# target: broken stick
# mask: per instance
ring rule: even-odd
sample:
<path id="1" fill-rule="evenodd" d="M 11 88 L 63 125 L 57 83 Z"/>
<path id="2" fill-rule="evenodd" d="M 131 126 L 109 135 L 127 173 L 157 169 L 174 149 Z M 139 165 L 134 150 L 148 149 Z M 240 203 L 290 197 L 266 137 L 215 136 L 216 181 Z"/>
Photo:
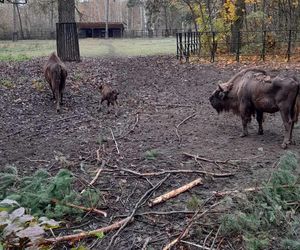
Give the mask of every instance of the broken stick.
<path id="1" fill-rule="evenodd" d="M 107 213 L 101 210 L 94 208 L 89 208 L 78 205 L 76 205 L 71 203 L 65 202 L 67 203 L 61 203 L 57 200 L 56 199 L 52 199 L 52 202 L 70 207 L 82 210 L 84 211 L 96 213 L 101 215 L 105 217 L 107 217 Z"/>
<path id="2" fill-rule="evenodd" d="M 80 233 L 76 234 L 63 236 L 59 237 L 44 239 L 39 242 L 39 245 L 56 244 L 65 241 L 71 241 L 73 242 L 78 241 L 84 238 L 96 236 L 99 233 L 104 233 L 109 232 L 113 230 L 117 229 L 123 225 L 124 223 L 128 223 L 129 222 L 131 218 L 128 217 L 124 219 L 116 222 L 106 227 L 104 227 L 94 230 Z"/>
<path id="3" fill-rule="evenodd" d="M 95 183 L 103 169 L 106 163 L 103 159 L 102 162 L 101 166 L 98 170 L 95 176 L 91 182 L 90 182 L 88 186 L 90 187 L 91 186 Z M 86 190 L 87 189 L 84 189 L 79 193 L 83 194 Z"/>
<path id="4" fill-rule="evenodd" d="M 113 141 L 114 141 L 116 149 L 118 154 L 120 154 L 120 153 L 117 142 L 115 138 L 114 134 L 111 128 L 110 129 L 111 133 Z"/>
<path id="5" fill-rule="evenodd" d="M 156 198 L 149 201 L 149 206 L 151 207 L 158 204 L 163 202 L 176 196 L 192 188 L 197 185 L 202 184 L 202 178 L 199 178 L 181 187 L 164 194 Z"/>

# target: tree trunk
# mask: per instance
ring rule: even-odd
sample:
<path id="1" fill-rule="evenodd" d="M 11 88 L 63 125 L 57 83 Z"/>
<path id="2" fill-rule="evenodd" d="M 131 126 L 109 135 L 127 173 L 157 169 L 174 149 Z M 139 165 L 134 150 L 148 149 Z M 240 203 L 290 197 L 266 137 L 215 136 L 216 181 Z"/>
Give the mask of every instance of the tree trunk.
<path id="1" fill-rule="evenodd" d="M 21 39 L 24 39 L 23 26 L 21 17 L 20 13 L 19 6 L 20 5 L 16 4 L 15 3 L 17 11 L 19 20 L 20 30 L 21 35 Z"/>
<path id="2" fill-rule="evenodd" d="M 231 43 L 230 50 L 233 54 L 234 53 L 236 52 L 241 41 L 240 41 L 241 39 L 238 33 L 240 32 L 243 26 L 244 12 L 243 10 L 245 9 L 245 0 L 238 0 L 236 1 L 235 12 L 237 18 L 233 23 L 231 29 Z"/>
<path id="3" fill-rule="evenodd" d="M 64 61 L 80 61 L 80 57 L 78 37 L 77 28 L 75 20 L 75 0 L 58 0 L 58 10 L 59 22 L 56 27 L 57 31 L 57 53 L 60 58 Z"/>

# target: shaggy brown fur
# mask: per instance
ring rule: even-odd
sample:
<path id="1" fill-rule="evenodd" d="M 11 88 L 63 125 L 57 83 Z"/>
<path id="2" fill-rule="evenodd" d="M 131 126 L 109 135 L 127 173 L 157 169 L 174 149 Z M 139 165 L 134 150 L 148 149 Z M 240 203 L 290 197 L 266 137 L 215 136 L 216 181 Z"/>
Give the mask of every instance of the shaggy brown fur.
<path id="1" fill-rule="evenodd" d="M 65 86 L 65 83 L 67 75 L 67 71 L 65 66 L 58 56 L 57 56 L 54 51 L 50 56 L 47 62 L 44 66 L 44 74 L 46 79 L 50 86 L 53 95 L 53 99 L 56 99 L 56 109 L 58 113 L 60 110 L 60 104 L 62 104 L 63 98 L 63 94 Z"/>
<path id="2" fill-rule="evenodd" d="M 101 99 L 101 105 L 106 99 L 108 108 L 111 103 L 114 107 L 115 104 L 118 104 L 117 99 L 119 94 L 118 91 L 117 91 L 113 89 L 108 85 L 104 83 L 99 87 L 102 98 Z"/>
<path id="3" fill-rule="evenodd" d="M 285 134 L 282 147 L 285 148 L 291 143 L 294 124 L 297 120 L 300 109 L 300 83 L 295 77 L 291 78 L 281 78 L 277 77 L 272 79 L 262 70 L 257 70 L 249 69 L 238 73 L 229 81 L 223 84 L 219 84 L 217 89 L 213 93 L 209 99 L 212 106 L 216 109 L 218 113 L 225 111 L 226 112 L 230 111 L 241 116 L 243 127 L 243 132 L 241 136 L 248 136 L 247 124 L 251 121 L 251 115 L 256 115 L 256 118 L 259 125 L 259 134 L 263 134 L 263 129 L 262 125 L 264 112 L 273 113 L 280 111 L 285 128 Z"/>

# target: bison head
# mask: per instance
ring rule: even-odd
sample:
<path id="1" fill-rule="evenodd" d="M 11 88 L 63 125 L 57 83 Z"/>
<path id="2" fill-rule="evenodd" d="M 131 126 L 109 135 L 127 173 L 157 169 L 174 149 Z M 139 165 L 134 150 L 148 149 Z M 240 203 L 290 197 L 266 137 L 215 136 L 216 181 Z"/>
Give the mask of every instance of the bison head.
<path id="1" fill-rule="evenodd" d="M 230 89 L 225 86 L 222 86 L 222 84 L 218 84 L 218 87 L 212 94 L 209 98 L 209 100 L 213 108 L 219 113 L 223 111 L 228 111 L 229 107 L 228 106 L 228 94 L 230 90 Z"/>

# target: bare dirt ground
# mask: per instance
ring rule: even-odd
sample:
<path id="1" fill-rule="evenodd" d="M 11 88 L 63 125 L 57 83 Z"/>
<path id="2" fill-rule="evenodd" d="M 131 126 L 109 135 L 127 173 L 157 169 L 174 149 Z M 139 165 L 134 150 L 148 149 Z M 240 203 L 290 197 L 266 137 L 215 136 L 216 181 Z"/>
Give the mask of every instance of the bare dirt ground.
<path id="1" fill-rule="evenodd" d="M 79 63 L 66 63 L 69 73 L 65 95 L 65 102 L 60 115 L 55 112 L 55 104 L 50 100 L 51 94 L 42 74 L 42 66 L 47 58 L 34 59 L 30 61 L 14 63 L 0 63 L 0 77 L 10 83 L 8 87 L 0 86 L 0 167 L 10 164 L 15 165 L 23 175 L 28 175 L 41 168 L 47 169 L 54 175 L 61 167 L 67 167 L 81 179 L 90 183 L 104 158 L 107 164 L 94 185 L 103 195 L 104 202 L 98 207 L 108 212 L 108 218 L 101 218 L 91 214 L 86 216 L 81 223 L 66 222 L 72 229 L 60 229 L 55 233 L 72 234 L 74 229 L 90 230 L 105 226 L 130 214 L 135 205 L 147 190 L 164 178 L 166 174 L 155 176 L 141 177 L 127 170 L 132 170 L 142 173 L 169 170 L 199 170 L 216 173 L 232 173 L 234 176 L 221 178 L 197 173 L 172 173 L 150 197 L 155 197 L 189 182 L 199 177 L 203 177 L 203 185 L 199 185 L 184 194 L 151 208 L 145 203 L 137 211 L 134 221 L 127 225 L 119 234 L 112 249 L 141 249 L 149 236 L 148 249 L 160 249 L 179 235 L 194 213 L 175 212 L 164 215 L 156 212 L 189 211 L 192 196 L 204 201 L 211 196 L 213 191 L 222 191 L 257 186 L 269 177 L 273 163 L 285 152 L 280 147 L 283 137 L 283 127 L 279 114 L 265 116 L 264 135 L 257 135 L 257 124 L 253 121 L 250 127 L 250 137 L 240 138 L 241 123 L 239 118 L 230 114 L 217 114 L 210 105 L 208 99 L 218 80 L 228 80 L 240 66 L 222 67 L 204 64 L 180 64 L 173 57 L 165 56 L 148 57 L 85 59 Z M 186 239 L 201 245 L 212 228 L 214 236 L 219 225 L 218 217 L 221 213 L 217 210 L 208 213 L 191 228 Z M 96 86 L 106 81 L 119 90 L 119 106 L 116 116 L 114 111 L 108 113 L 105 105 L 98 111 L 100 96 Z M 103 239 L 90 238 L 83 243 L 91 249 L 105 249 L 115 232 L 106 233 Z M 217 237 L 215 244 L 220 249 L 230 249 L 229 245 L 240 246 L 236 240 Z M 184 156 L 184 152 L 213 160 L 235 160 L 234 164 L 224 163 L 213 163 Z M 295 127 L 294 135 L 297 145 L 290 146 L 290 150 L 295 151 L 299 150 L 300 139 L 299 126 Z M 212 198 L 203 209 L 217 202 L 217 198 Z M 285 70 L 273 70 L 272 74 L 286 74 Z M 111 133 L 112 129 L 118 146 L 119 155 Z M 207 247 L 211 244 L 214 237 L 207 237 Z M 182 242 L 182 249 L 193 249 Z M 65 165 L 60 159 L 61 155 L 66 158 Z M 84 184 L 79 183 L 77 188 L 82 189 Z M 184 121 L 178 128 L 178 135 L 175 127 Z"/>

